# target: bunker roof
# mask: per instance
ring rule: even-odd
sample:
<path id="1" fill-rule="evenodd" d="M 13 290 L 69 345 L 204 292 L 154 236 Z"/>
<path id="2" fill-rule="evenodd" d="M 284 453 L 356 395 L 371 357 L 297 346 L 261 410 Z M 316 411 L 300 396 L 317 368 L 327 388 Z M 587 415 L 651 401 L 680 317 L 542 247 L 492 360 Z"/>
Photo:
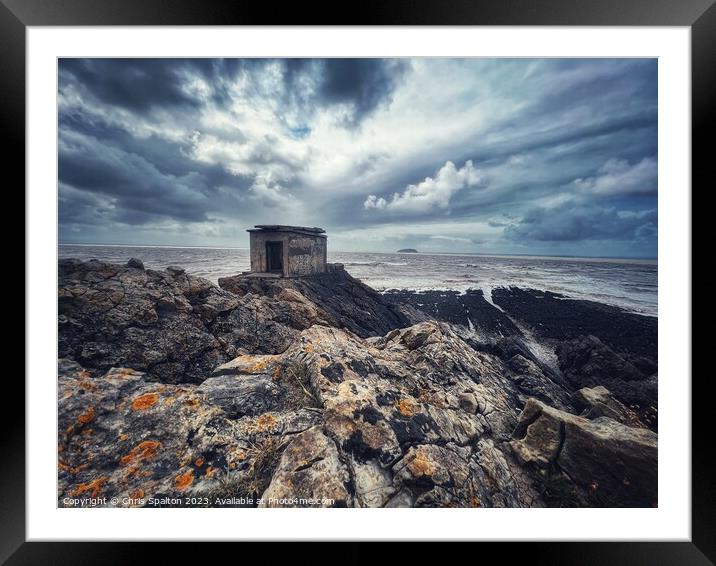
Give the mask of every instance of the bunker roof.
<path id="1" fill-rule="evenodd" d="M 289 232 L 305 234 L 315 236 L 321 236 L 325 234 L 325 230 L 321 228 L 315 227 L 291 226 L 289 225 L 255 225 L 255 227 L 246 231 L 251 232 Z"/>

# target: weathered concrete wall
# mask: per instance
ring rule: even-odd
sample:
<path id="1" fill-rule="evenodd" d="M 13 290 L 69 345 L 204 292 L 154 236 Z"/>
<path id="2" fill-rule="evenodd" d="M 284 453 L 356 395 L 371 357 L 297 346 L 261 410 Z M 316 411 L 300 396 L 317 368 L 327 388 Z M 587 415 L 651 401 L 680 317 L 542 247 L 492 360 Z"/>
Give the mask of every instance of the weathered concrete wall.
<path id="1" fill-rule="evenodd" d="M 267 272 L 268 262 L 266 252 L 266 242 L 283 242 L 283 276 L 295 276 L 308 275 L 314 273 L 324 273 L 328 270 L 326 266 L 327 258 L 327 238 L 289 232 L 250 232 L 250 263 L 252 272 Z"/>
<path id="2" fill-rule="evenodd" d="M 326 272 L 326 259 L 327 253 L 326 238 L 298 235 L 289 238 L 288 247 L 288 269 L 285 270 L 287 275 L 306 275 L 314 273 L 322 273 Z"/>

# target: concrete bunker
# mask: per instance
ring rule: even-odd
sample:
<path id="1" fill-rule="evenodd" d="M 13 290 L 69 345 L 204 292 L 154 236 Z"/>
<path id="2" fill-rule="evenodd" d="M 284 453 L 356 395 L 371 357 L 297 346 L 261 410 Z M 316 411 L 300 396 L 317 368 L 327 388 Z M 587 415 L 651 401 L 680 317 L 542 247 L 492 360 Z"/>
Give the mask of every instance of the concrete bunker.
<path id="1" fill-rule="evenodd" d="M 280 225 L 256 225 L 253 229 L 249 229 L 250 237 L 250 253 L 251 273 L 262 274 L 270 276 L 297 277 L 327 272 L 327 237 L 323 228 Z"/>

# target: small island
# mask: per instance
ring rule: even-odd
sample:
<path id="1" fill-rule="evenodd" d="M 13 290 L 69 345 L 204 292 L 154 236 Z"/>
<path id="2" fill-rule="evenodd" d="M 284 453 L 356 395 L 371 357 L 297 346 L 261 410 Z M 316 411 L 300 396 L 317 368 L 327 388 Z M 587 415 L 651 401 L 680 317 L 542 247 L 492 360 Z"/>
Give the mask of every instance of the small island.
<path id="1" fill-rule="evenodd" d="M 396 254 L 397 253 L 417 253 L 419 252 L 415 249 L 411 248 L 405 248 L 407 249 L 403 249 L 397 250 Z"/>

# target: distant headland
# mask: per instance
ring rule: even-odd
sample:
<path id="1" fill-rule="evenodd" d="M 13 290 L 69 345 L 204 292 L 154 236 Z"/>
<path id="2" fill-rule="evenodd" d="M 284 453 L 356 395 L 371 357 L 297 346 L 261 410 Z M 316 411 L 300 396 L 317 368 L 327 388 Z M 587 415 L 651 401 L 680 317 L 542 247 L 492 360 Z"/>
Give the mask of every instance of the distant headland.
<path id="1" fill-rule="evenodd" d="M 417 253 L 419 252 L 415 249 L 411 248 L 407 248 L 405 249 L 400 249 L 395 253 Z"/>

